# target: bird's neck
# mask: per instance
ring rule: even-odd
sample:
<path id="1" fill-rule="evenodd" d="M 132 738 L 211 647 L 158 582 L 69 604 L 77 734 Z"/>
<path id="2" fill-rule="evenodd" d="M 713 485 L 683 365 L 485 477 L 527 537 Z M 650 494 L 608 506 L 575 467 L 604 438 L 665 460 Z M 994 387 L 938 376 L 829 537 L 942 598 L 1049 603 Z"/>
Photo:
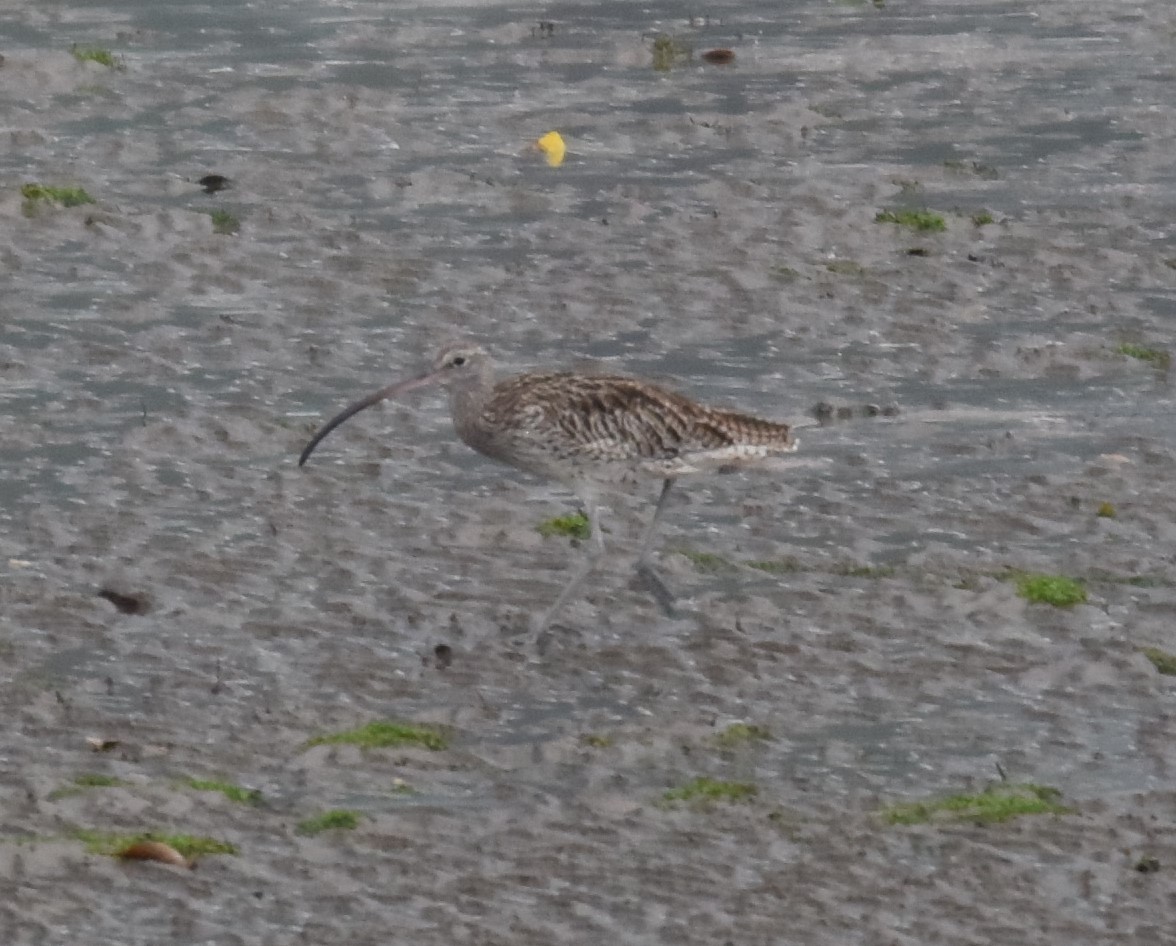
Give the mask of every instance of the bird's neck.
<path id="1" fill-rule="evenodd" d="M 459 383 L 452 386 L 449 393 L 451 414 L 454 426 L 460 438 L 468 444 L 476 447 L 480 435 L 483 410 L 492 393 L 494 385 L 494 376 L 491 367 L 482 367 L 477 375 L 461 379 Z"/>

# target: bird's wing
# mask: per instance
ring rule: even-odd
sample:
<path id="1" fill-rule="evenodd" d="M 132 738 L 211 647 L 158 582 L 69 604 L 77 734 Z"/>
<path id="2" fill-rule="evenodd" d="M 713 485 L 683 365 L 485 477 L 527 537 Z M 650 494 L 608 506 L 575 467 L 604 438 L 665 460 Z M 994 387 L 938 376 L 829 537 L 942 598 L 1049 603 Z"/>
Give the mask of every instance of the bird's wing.
<path id="1" fill-rule="evenodd" d="M 483 412 L 484 423 L 511 435 L 532 438 L 547 438 L 555 450 L 568 457 L 605 462 L 635 462 L 678 457 L 686 448 L 698 449 L 695 432 L 703 408 L 679 395 L 632 378 L 568 374 L 521 375 L 499 384 Z M 701 432 L 708 440 L 721 436 L 718 431 Z"/>
<path id="2" fill-rule="evenodd" d="M 512 456 L 535 455 L 572 466 L 579 463 L 629 466 L 664 475 L 732 468 L 768 455 L 793 450 L 796 444 L 789 426 L 733 411 L 711 408 L 653 384 L 629 378 L 572 374 L 529 374 L 500 383 L 485 406 L 482 425 Z"/>

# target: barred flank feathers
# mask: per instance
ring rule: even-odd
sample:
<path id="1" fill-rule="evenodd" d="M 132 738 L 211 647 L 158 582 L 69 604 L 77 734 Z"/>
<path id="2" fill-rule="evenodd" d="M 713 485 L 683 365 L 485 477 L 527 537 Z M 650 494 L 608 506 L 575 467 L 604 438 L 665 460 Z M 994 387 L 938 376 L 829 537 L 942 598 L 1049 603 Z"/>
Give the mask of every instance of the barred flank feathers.
<path id="1" fill-rule="evenodd" d="M 688 466 L 699 460 L 706 467 L 707 454 L 714 452 L 716 462 L 793 450 L 795 445 L 790 427 L 733 411 L 710 408 L 652 384 L 624 377 L 554 373 L 519 375 L 496 384 L 483 405 L 478 426 L 514 440 L 509 434 L 533 434 L 519 439 L 518 447 L 548 454 L 550 460 L 615 463 L 677 460 Z"/>

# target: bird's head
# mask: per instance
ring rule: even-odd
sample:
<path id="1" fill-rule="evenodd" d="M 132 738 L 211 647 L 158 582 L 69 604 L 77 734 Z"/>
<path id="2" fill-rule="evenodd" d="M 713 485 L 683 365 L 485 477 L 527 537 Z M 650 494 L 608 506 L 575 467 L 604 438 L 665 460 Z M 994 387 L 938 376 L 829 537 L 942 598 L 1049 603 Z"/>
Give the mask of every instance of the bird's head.
<path id="1" fill-rule="evenodd" d="M 478 344 L 463 340 L 446 344 L 437 355 L 430 370 L 416 377 L 393 383 L 353 403 L 326 423 L 304 448 L 299 459 L 299 467 L 304 464 L 321 441 L 332 431 L 356 414 L 381 401 L 394 398 L 419 388 L 436 385 L 452 388 L 474 387 L 492 382 L 493 367 L 489 354 Z"/>

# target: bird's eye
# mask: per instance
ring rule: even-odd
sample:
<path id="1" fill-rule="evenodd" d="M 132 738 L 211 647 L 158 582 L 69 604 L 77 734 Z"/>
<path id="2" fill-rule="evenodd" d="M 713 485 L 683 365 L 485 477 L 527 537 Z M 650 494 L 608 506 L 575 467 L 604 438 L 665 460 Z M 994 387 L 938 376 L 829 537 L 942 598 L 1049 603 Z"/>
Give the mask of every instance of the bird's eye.
<path id="1" fill-rule="evenodd" d="M 456 367 L 461 367 L 465 365 L 467 360 L 465 356 L 457 355 L 452 358 L 450 362 L 451 366 Z"/>

